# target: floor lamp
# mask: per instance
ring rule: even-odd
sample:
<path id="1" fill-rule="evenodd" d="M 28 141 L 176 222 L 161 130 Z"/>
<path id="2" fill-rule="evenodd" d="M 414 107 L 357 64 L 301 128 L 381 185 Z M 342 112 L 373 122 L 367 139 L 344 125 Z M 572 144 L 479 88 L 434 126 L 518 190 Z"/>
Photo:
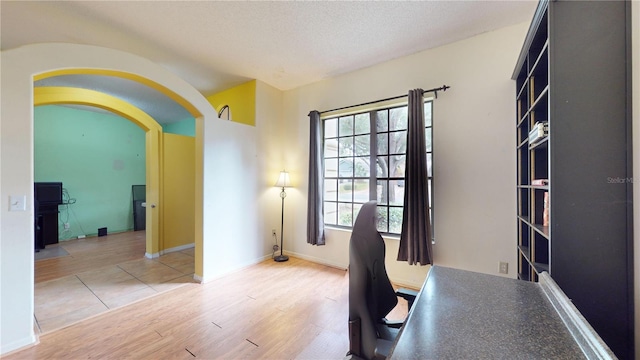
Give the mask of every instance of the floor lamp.
<path id="1" fill-rule="evenodd" d="M 275 185 L 277 187 L 281 187 L 282 189 L 280 195 L 282 201 L 281 218 L 281 225 L 280 248 L 280 255 L 274 257 L 275 262 L 282 262 L 286 261 L 290 258 L 283 254 L 283 235 L 284 213 L 284 201 L 286 196 L 285 187 L 290 187 L 290 181 L 288 172 L 284 171 L 281 171 L 278 179 Z"/>

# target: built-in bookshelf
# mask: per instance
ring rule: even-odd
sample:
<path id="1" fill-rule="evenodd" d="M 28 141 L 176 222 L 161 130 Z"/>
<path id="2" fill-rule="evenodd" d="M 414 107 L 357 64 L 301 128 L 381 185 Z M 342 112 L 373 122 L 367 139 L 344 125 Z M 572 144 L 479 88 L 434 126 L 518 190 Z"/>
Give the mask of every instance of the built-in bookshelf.
<path id="1" fill-rule="evenodd" d="M 517 149 L 518 171 L 517 181 L 518 201 L 518 276 L 524 280 L 537 281 L 540 272 L 550 270 L 550 248 L 549 225 L 543 221 L 545 209 L 544 195 L 549 191 L 549 185 L 534 185 L 534 180 L 549 179 L 549 137 L 545 134 L 537 137 L 535 142 L 529 140 L 530 134 L 540 124 L 548 124 L 549 116 L 549 50 L 547 10 L 536 15 L 537 28 L 526 51 L 526 55 L 516 77 L 517 99 Z"/>
<path id="2" fill-rule="evenodd" d="M 633 318 L 632 195 L 632 180 L 624 182 L 609 179 L 631 179 L 630 92 L 629 2 L 557 1 L 539 3 L 513 74 L 516 87 L 516 145 L 517 239 L 518 279 L 537 282 L 542 272 L 548 272 L 619 358 L 633 358 Z"/>

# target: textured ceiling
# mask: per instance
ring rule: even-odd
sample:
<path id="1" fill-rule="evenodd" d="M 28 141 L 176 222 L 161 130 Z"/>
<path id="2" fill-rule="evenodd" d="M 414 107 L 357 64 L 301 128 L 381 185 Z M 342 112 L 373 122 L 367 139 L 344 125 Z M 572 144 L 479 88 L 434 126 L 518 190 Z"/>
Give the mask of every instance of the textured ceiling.
<path id="1" fill-rule="evenodd" d="M 536 1 L 466 1 L 358 2 L 235 2 L 201 1 L 55 1 L 48 2 L 24 1 L 12 2 L 3 0 L 0 4 L 1 23 L 0 40 L 2 50 L 39 42 L 67 42 L 102 46 L 126 51 L 147 58 L 177 74 L 206 96 L 255 78 L 282 90 L 290 89 L 344 73 L 456 41 L 509 25 L 531 20 L 536 6 Z"/>

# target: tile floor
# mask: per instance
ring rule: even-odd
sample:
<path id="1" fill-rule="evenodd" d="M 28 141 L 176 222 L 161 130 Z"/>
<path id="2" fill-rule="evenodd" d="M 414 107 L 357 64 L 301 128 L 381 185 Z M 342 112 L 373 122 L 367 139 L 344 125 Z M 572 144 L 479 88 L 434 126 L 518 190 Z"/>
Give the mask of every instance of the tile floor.
<path id="1" fill-rule="evenodd" d="M 64 327 L 93 316 L 184 285 L 188 283 L 193 283 L 194 261 L 194 248 L 171 253 L 152 260 L 144 258 L 107 266 L 35 284 L 35 319 L 41 333 L 45 333 Z"/>

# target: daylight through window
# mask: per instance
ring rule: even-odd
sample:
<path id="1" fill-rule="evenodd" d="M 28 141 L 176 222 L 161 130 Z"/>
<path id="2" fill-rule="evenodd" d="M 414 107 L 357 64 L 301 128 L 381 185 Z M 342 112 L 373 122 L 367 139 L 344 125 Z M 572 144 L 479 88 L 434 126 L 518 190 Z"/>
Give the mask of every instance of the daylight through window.
<path id="1" fill-rule="evenodd" d="M 378 208 L 378 230 L 383 233 L 401 234 L 404 193 L 404 177 L 406 157 L 407 131 L 407 105 L 342 116 L 324 118 L 324 221 L 326 225 L 351 228 L 362 205 L 370 200 L 377 200 Z M 425 130 L 430 208 L 432 208 L 432 101 L 426 101 L 424 105 L 425 121 Z"/>

